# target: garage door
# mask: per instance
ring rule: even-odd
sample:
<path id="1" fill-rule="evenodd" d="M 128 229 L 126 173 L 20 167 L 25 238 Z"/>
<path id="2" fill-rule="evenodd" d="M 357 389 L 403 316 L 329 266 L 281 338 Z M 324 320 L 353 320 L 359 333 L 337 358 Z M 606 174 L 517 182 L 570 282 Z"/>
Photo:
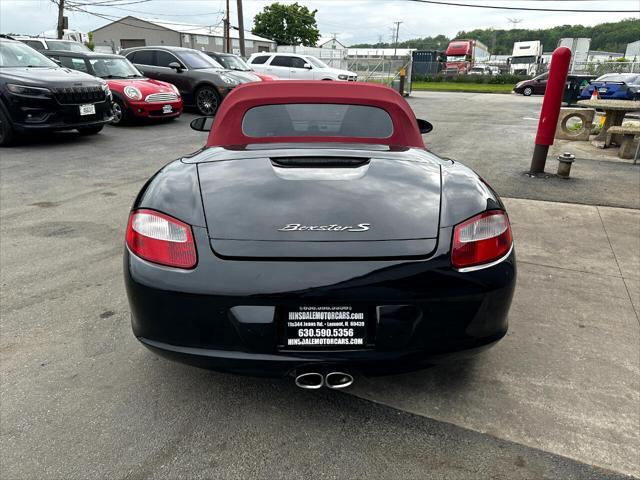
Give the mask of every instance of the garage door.
<path id="1" fill-rule="evenodd" d="M 121 48 L 126 49 L 124 48 L 139 47 L 146 46 L 146 42 L 145 39 L 121 39 L 120 44 L 121 42 Z"/>

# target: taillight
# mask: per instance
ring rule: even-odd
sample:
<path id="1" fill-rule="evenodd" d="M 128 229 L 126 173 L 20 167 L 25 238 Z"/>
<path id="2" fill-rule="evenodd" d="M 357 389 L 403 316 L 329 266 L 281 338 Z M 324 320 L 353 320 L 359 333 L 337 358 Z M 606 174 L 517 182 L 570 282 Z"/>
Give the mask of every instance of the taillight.
<path id="1" fill-rule="evenodd" d="M 508 253 L 512 245 L 512 237 L 509 220 L 506 212 L 499 210 L 493 210 L 484 212 L 455 226 L 454 231 L 451 257 L 452 265 L 458 269 L 486 264 L 499 259 Z"/>
<path id="2" fill-rule="evenodd" d="M 126 235 L 126 243 L 132 253 L 148 261 L 168 266 L 187 269 L 195 267 L 197 260 L 197 255 L 191 227 L 184 223 L 172 217 L 152 210 L 140 209 L 130 214 Z"/>

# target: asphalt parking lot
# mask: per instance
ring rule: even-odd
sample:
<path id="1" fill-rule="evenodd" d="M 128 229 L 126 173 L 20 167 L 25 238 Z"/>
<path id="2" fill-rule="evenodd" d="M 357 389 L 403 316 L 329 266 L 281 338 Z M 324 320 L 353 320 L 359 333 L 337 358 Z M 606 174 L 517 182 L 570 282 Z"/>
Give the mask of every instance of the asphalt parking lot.
<path id="1" fill-rule="evenodd" d="M 163 125 L 108 127 L 97 137 L 81 137 L 73 133 L 51 134 L 0 152 L 0 376 L 0 477 L 5 478 L 419 478 L 592 479 L 640 477 L 640 325 L 640 253 L 639 170 L 625 163 L 583 162 L 576 165 L 574 184 L 552 178 L 538 181 L 521 175 L 528 167 L 540 98 L 493 95 L 424 93 L 409 99 L 418 116 L 433 121 L 436 130 L 425 139 L 436 153 L 464 160 L 505 196 L 513 223 L 520 269 L 509 334 L 497 347 L 472 360 L 405 375 L 358 380 L 350 392 L 304 392 L 287 380 L 256 379 L 209 372 L 165 361 L 140 346 L 131 334 L 121 269 L 124 229 L 130 205 L 145 180 L 165 163 L 202 146 L 206 135 L 190 130 L 191 113 Z M 608 181 L 593 182 L 593 176 L 606 173 Z"/>

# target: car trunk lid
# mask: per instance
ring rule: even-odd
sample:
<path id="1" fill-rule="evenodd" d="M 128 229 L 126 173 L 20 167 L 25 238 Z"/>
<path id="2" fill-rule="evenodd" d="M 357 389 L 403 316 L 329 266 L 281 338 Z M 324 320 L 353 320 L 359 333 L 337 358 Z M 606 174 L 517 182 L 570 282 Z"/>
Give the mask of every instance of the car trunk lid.
<path id="1" fill-rule="evenodd" d="M 325 155 L 303 156 L 289 155 L 271 158 L 251 158 L 199 164 L 199 173 L 206 220 L 213 250 L 222 257 L 263 258 L 369 258 L 429 255 L 436 247 L 439 224 L 440 200 L 440 166 L 429 162 L 397 159 Z"/>

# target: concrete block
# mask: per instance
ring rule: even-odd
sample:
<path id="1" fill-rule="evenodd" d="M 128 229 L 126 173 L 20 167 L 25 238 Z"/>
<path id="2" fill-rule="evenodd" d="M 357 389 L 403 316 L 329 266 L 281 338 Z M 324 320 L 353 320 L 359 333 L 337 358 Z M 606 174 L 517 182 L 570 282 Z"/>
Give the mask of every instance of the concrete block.
<path id="1" fill-rule="evenodd" d="M 563 107 L 560 111 L 558 122 L 555 134 L 556 139 L 588 141 L 595 113 L 595 109 L 577 108 Z M 572 118 L 577 118 L 582 121 L 582 128 L 575 131 L 569 131 L 567 128 L 567 122 Z"/>

